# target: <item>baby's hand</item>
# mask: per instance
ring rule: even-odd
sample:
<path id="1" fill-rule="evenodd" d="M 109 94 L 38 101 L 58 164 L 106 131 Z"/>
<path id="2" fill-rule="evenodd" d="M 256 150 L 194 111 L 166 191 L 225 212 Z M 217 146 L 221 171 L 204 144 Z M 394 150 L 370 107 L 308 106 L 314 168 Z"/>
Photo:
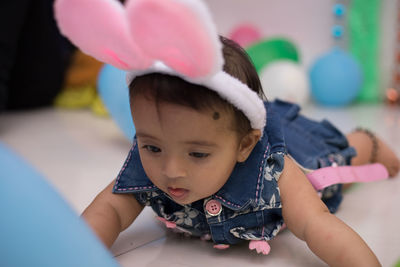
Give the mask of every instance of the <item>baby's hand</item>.
<path id="1" fill-rule="evenodd" d="M 270 251 L 270 245 L 266 242 L 268 241 L 261 240 L 263 241 L 251 240 L 249 244 L 249 248 L 250 250 L 254 250 L 255 249 L 259 254 L 261 253 L 265 255 L 268 255 Z"/>

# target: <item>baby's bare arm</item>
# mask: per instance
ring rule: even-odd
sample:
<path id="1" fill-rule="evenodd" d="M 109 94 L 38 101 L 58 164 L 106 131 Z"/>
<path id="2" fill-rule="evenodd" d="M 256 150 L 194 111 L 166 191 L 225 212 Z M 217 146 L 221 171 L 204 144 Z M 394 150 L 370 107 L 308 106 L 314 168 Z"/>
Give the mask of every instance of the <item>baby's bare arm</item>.
<path id="1" fill-rule="evenodd" d="M 292 232 L 299 238 L 307 242 L 307 244 L 313 252 L 330 266 L 365 266 L 380 266 L 379 262 L 374 254 L 368 246 L 357 233 L 331 213 L 317 195 L 314 189 L 300 170 L 289 158 L 285 158 L 285 168 L 278 183 L 281 193 L 283 215 L 285 223 Z"/>
<path id="2" fill-rule="evenodd" d="M 82 214 L 83 217 L 101 240 L 108 248 L 114 243 L 120 232 L 126 229 L 136 218 L 139 215 L 143 208 L 131 194 L 126 195 L 122 194 L 113 194 L 112 189 L 114 184 L 114 180 L 101 192 L 96 197 L 90 205 L 85 210 Z"/>

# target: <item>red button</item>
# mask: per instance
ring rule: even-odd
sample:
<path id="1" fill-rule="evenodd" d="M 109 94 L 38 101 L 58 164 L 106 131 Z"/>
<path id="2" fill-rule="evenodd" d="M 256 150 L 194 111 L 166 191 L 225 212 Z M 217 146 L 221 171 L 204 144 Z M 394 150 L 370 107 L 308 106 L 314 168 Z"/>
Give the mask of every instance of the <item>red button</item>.
<path id="1" fill-rule="evenodd" d="M 212 199 L 207 202 L 205 207 L 207 212 L 210 216 L 216 216 L 220 214 L 222 210 L 222 207 L 220 202 L 216 200 Z"/>

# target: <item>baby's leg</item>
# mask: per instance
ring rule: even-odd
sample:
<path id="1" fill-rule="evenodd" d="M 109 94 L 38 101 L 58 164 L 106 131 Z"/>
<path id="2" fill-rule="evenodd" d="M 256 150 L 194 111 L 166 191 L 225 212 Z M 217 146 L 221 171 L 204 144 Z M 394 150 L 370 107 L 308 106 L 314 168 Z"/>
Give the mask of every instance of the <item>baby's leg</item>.
<path id="1" fill-rule="evenodd" d="M 356 150 L 358 155 L 351 159 L 351 165 L 359 165 L 377 162 L 383 164 L 387 169 L 390 177 L 396 176 L 400 169 L 400 161 L 392 149 L 385 143 L 373 134 L 367 130 L 357 129 L 357 130 L 347 135 L 350 146 L 353 146 Z"/>

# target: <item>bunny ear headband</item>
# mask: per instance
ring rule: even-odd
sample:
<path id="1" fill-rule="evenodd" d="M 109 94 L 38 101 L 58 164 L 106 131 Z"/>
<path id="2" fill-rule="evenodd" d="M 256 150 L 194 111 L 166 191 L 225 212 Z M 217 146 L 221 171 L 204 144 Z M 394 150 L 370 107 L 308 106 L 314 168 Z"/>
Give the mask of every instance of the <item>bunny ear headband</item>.
<path id="1" fill-rule="evenodd" d="M 223 64 L 222 47 L 210 14 L 202 1 L 198 0 L 127 0 L 124 6 L 118 0 L 55 0 L 55 16 L 62 33 L 84 52 L 101 61 L 127 71 L 127 81 L 130 82 L 137 76 L 149 73 L 164 73 L 177 76 L 191 83 L 202 85 L 217 92 L 221 97 L 229 102 L 244 113 L 249 120 L 253 129 L 263 129 L 266 121 L 266 112 L 262 101 L 255 92 L 242 82 L 222 70 Z"/>

